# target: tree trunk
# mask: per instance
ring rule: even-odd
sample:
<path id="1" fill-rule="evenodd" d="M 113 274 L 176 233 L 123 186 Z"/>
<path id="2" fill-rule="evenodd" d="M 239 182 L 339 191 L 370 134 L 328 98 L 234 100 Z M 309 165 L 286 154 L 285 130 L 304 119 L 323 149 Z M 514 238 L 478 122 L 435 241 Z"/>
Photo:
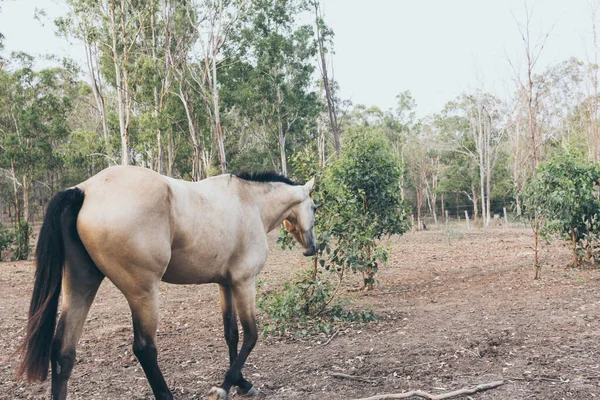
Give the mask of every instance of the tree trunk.
<path id="1" fill-rule="evenodd" d="M 116 6 L 115 0 L 111 0 L 111 4 L 109 8 L 110 26 L 110 31 L 112 42 L 111 50 L 115 73 L 116 92 L 120 134 L 121 136 L 121 165 L 129 165 L 129 154 L 128 150 L 129 144 L 129 137 L 127 124 L 126 120 L 127 116 L 126 106 L 127 100 L 127 94 L 124 86 L 125 84 L 122 69 L 126 69 L 125 60 L 120 59 L 126 55 L 119 54 L 117 32 L 117 25 L 115 13 Z M 121 18 L 122 22 L 121 24 L 124 29 L 124 16 L 123 2 L 122 0 Z M 121 41 L 124 41 L 125 32 L 122 32 Z M 126 43 L 122 42 L 123 50 L 126 50 Z M 123 66 L 120 64 L 123 61 Z"/>
<path id="2" fill-rule="evenodd" d="M 20 206 L 19 201 L 18 184 L 15 167 L 14 164 L 14 160 L 11 160 L 11 172 L 13 184 L 14 205 L 15 209 L 15 215 L 16 225 L 20 228 L 21 218 Z"/>
<path id="3" fill-rule="evenodd" d="M 283 129 L 283 126 L 281 114 L 281 90 L 278 84 L 276 88 L 277 111 L 277 115 L 278 121 L 277 120 L 278 133 L 278 138 L 280 150 L 280 157 L 282 174 L 287 177 L 287 171 L 286 148 L 285 149 L 286 141 L 286 135 Z"/>
<path id="4" fill-rule="evenodd" d="M 322 18 L 321 18 L 319 10 L 319 4 L 318 0 L 314 1 L 316 24 L 317 44 L 318 44 L 321 66 L 321 71 L 327 103 L 329 117 L 334 139 L 334 147 L 337 154 L 339 155 L 341 151 L 341 144 L 339 134 L 339 127 L 337 119 L 337 113 L 335 103 L 334 96 L 330 87 L 329 82 L 327 66 L 325 55 L 324 40 L 321 35 L 320 23 Z"/>
<path id="5" fill-rule="evenodd" d="M 471 185 L 472 192 L 473 212 L 473 217 L 475 221 L 478 217 L 479 213 L 478 206 L 478 202 L 476 189 L 474 184 Z"/>
<path id="6" fill-rule="evenodd" d="M 90 44 L 84 39 L 84 44 L 86 51 L 86 58 L 88 67 L 88 71 L 91 82 L 92 91 L 100 116 L 106 153 L 110 153 L 110 137 L 107 118 L 105 101 L 99 76 L 96 75 L 96 70 L 93 53 Z"/>
<path id="7" fill-rule="evenodd" d="M 195 181 L 200 181 L 202 178 L 202 173 L 201 152 L 201 148 L 196 143 L 193 147 L 192 170 L 192 180 Z"/>
<path id="8" fill-rule="evenodd" d="M 598 112 L 598 51 L 596 25 L 596 10 L 593 10 L 593 16 L 592 20 L 594 52 L 594 61 L 592 79 L 593 86 L 591 118 L 591 135 L 592 149 L 591 148 L 593 163 L 598 163 L 600 154 L 599 145 Z M 598 7 L 597 3 L 595 7 Z"/>
<path id="9" fill-rule="evenodd" d="M 173 177 L 173 171 L 175 160 L 175 156 L 173 138 L 173 134 L 171 130 L 169 128 L 167 135 L 167 165 L 166 172 L 167 176 L 172 177 Z"/>
<path id="10" fill-rule="evenodd" d="M 319 123 L 317 124 L 318 130 L 318 141 L 317 148 L 318 150 L 319 166 L 324 169 L 326 162 L 326 138 L 325 133 L 324 118 L 323 113 L 320 114 Z"/>
<path id="11" fill-rule="evenodd" d="M 423 200 L 423 190 L 422 186 L 418 187 L 417 188 L 417 230 L 421 230 L 422 229 L 421 220 L 421 211 Z"/>
<path id="12" fill-rule="evenodd" d="M 219 153 L 219 159 L 221 171 L 223 174 L 227 173 L 227 167 L 226 156 L 224 146 L 224 141 L 220 118 L 219 97 L 217 81 L 216 62 L 216 48 L 213 52 L 212 67 L 212 87 L 213 103 L 214 113 L 215 133 L 217 141 Z"/>
<path id="13" fill-rule="evenodd" d="M 193 117 L 193 105 L 189 100 L 187 93 L 184 93 L 182 86 L 184 81 L 182 81 L 179 88 L 179 96 L 185 111 L 188 124 L 188 128 L 193 149 L 192 172 L 192 178 L 194 181 L 198 181 L 202 179 L 202 171 L 200 159 L 203 150 L 201 144 L 197 136 L 197 131 L 194 118 Z"/>
<path id="14" fill-rule="evenodd" d="M 23 177 L 22 187 L 23 189 L 23 220 L 29 223 L 30 219 L 30 195 L 31 181 L 28 174 L 24 174 Z"/>
<path id="15" fill-rule="evenodd" d="M 487 213 L 485 199 L 485 168 L 484 153 L 483 144 L 484 140 L 483 138 L 484 132 L 482 117 L 480 108 L 478 108 L 478 118 L 479 122 L 478 139 L 479 166 L 480 184 L 481 206 L 481 214 L 484 225 L 487 225 Z"/>

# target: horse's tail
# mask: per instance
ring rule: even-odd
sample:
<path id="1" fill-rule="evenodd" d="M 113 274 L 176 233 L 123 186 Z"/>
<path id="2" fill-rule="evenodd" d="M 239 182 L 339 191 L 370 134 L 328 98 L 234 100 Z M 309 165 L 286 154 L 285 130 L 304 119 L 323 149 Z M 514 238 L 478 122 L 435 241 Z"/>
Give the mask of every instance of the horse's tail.
<path id="1" fill-rule="evenodd" d="M 53 197 L 48 205 L 43 224 L 40 231 L 36 251 L 36 264 L 35 281 L 29 310 L 26 336 L 22 345 L 17 351 L 22 353 L 21 363 L 16 376 L 26 375 L 28 381 L 38 380 L 43 381 L 47 377 L 51 351 L 51 344 L 55 329 L 59 298 L 61 290 L 63 266 L 65 261 L 65 250 L 62 221 L 63 213 L 68 212 L 72 214 L 74 222 L 83 203 L 84 197 L 83 191 L 78 188 L 72 188 L 60 192 Z M 64 228 L 71 229 L 76 229 L 76 225 Z"/>

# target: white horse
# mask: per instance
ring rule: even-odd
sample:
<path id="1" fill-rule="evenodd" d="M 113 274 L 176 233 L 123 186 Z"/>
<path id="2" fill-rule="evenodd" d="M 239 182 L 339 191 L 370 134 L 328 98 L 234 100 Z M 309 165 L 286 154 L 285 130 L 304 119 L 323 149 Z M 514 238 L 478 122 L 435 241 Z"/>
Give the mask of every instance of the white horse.
<path id="1" fill-rule="evenodd" d="M 226 399 L 231 386 L 237 386 L 242 394 L 255 395 L 259 392 L 242 375 L 241 370 L 258 337 L 255 316 L 255 278 L 264 266 L 268 253 L 267 233 L 283 223 L 304 248 L 306 256 L 314 255 L 317 247 L 313 230 L 315 206 L 310 197 L 314 183 L 314 178 L 304 185 L 299 185 L 284 177 L 273 173 L 250 175 L 222 175 L 197 182 L 189 182 L 168 178 L 145 168 L 117 166 L 106 169 L 81 184 L 59 193 L 50 201 L 40 233 L 36 252 L 37 264 L 26 337 L 21 349 L 22 361 L 19 372 L 30 380 L 45 380 L 51 360 L 53 399 L 64 400 L 67 395 L 67 383 L 75 361 L 75 350 L 88 312 L 100 284 L 106 275 L 124 295 L 131 308 L 134 332 L 133 351 L 143 368 L 156 399 L 173 399 L 157 363 L 156 334 L 158 319 L 158 288 L 160 281 L 178 284 L 218 283 L 225 335 L 229 350 L 230 367 L 220 388 L 211 388 L 209 399 Z M 238 355 L 238 331 L 236 313 L 243 327 L 243 343 Z M 61 286 L 63 297 L 60 316 L 55 332 L 57 310 Z"/>

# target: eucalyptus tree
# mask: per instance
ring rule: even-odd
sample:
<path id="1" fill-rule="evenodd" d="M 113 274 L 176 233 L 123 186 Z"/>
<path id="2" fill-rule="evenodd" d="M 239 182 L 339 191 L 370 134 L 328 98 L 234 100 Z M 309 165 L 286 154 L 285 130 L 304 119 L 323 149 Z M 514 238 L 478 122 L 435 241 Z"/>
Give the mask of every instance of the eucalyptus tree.
<path id="1" fill-rule="evenodd" d="M 183 40 L 188 40 L 190 30 L 187 25 L 182 24 L 184 8 L 180 2 L 169 0 L 146 0 L 146 7 L 149 14 L 138 14 L 138 18 L 149 18 L 149 23 L 139 22 L 140 29 L 139 38 L 139 54 L 135 63 L 134 71 L 138 88 L 137 99 L 143 110 L 141 121 L 142 131 L 153 132 L 156 142 L 156 154 L 148 154 L 150 161 L 150 166 L 157 171 L 170 176 L 173 172 L 171 167 L 174 154 L 172 133 L 169 127 L 169 116 L 166 112 L 167 108 L 167 103 L 174 87 L 176 68 L 180 68 L 182 64 L 169 59 L 173 55 L 172 50 L 180 46 Z M 165 143 L 166 142 L 167 155 L 165 158 Z"/>
<path id="2" fill-rule="evenodd" d="M 110 156 L 111 148 L 110 132 L 108 120 L 108 102 L 105 83 L 100 72 L 100 58 L 102 54 L 102 49 L 109 44 L 103 42 L 101 17 L 97 6 L 97 2 L 92 2 L 88 0 L 65 0 L 68 10 L 65 16 L 57 18 L 54 22 L 57 28 L 57 34 L 62 37 L 70 41 L 75 39 L 84 45 L 88 77 L 96 106 L 95 110 L 98 114 L 100 119 L 105 146 L 104 151 Z"/>
<path id="3" fill-rule="evenodd" d="M 150 0 L 66 0 L 69 7 L 68 15 L 56 21 L 60 34 L 80 40 L 84 43 L 89 74 L 98 109 L 102 116 L 104 137 L 108 148 L 110 145 L 107 103 L 103 89 L 102 76 L 114 90 L 118 120 L 118 129 L 120 134 L 121 164 L 131 164 L 130 138 L 132 122 L 134 116 L 135 86 L 132 76 L 135 72 L 139 51 L 139 42 L 141 31 L 146 31 L 151 24 L 154 8 L 149 6 Z"/>
<path id="4" fill-rule="evenodd" d="M 72 98 L 75 94 L 76 84 L 70 78 L 74 75 L 63 68 L 51 68 L 37 71 L 32 68 L 34 60 L 31 56 L 21 53 L 11 56 L 15 66 L 12 71 L 0 70 L 0 162 L 12 182 L 17 224 L 26 247 L 28 242 L 30 214 L 30 196 L 33 182 L 46 171 L 56 169 L 60 164 L 60 159 L 57 153 L 53 151 L 56 142 L 67 137 L 70 131 L 67 118 Z M 26 252 L 21 256 L 26 257 Z"/>
<path id="5" fill-rule="evenodd" d="M 491 214 L 490 207 L 491 203 L 492 177 L 502 144 L 506 136 L 507 122 L 507 114 L 501 101 L 493 96 L 482 92 L 477 92 L 472 94 L 463 94 L 454 101 L 447 104 L 444 110 L 445 118 L 454 118 L 454 122 L 462 122 L 448 125 L 445 129 L 450 129 L 447 135 L 453 146 L 453 151 L 463 154 L 473 160 L 478 169 L 481 209 L 481 214 L 485 225 L 489 224 Z"/>
<path id="6" fill-rule="evenodd" d="M 211 123 L 217 145 L 220 169 L 223 174 L 227 171 L 227 162 L 224 141 L 224 135 L 221 118 L 220 89 L 218 74 L 221 62 L 227 62 L 227 56 L 220 60 L 224 51 L 231 43 L 231 38 L 239 27 L 249 9 L 249 0 L 199 0 L 185 3 L 188 22 L 195 32 L 194 41 L 194 46 L 190 48 L 188 68 L 187 72 L 191 78 L 188 82 L 202 97 L 206 110 L 206 114 Z"/>
<path id="7" fill-rule="evenodd" d="M 338 114 L 336 97 L 334 93 L 335 85 L 329 75 L 329 69 L 327 61 L 327 54 L 332 52 L 333 44 L 333 40 L 334 32 L 325 24 L 319 0 L 312 0 L 315 16 L 315 35 L 319 56 L 319 65 L 325 96 L 330 124 L 334 140 L 334 147 L 337 154 L 341 153 L 340 130 L 340 126 L 338 122 Z"/>
<path id="8" fill-rule="evenodd" d="M 229 94 L 228 104 L 229 110 L 235 109 L 237 115 L 258 128 L 257 136 L 268 147 L 275 145 L 279 156 L 279 167 L 283 173 L 287 175 L 287 154 L 292 144 L 287 140 L 291 134 L 297 143 L 306 142 L 316 129 L 312 128 L 319 111 L 318 95 L 312 88 L 312 77 L 316 52 L 312 28 L 308 25 L 299 25 L 297 21 L 300 13 L 306 10 L 307 5 L 304 1 L 290 0 L 257 0 L 252 3 L 252 8 L 248 14 L 248 19 L 239 33 L 239 62 L 227 67 L 227 81 L 225 85 Z"/>

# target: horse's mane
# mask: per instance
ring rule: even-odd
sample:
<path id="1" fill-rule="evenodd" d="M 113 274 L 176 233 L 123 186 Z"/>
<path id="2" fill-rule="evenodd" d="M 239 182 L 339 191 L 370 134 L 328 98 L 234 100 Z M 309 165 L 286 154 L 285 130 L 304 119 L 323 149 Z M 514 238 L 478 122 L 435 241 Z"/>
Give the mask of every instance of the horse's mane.
<path id="1" fill-rule="evenodd" d="M 283 175 L 273 171 L 269 171 L 267 172 L 245 172 L 234 175 L 239 178 L 247 181 L 268 183 L 271 182 L 279 182 L 287 184 L 296 186 L 300 184 Z"/>

